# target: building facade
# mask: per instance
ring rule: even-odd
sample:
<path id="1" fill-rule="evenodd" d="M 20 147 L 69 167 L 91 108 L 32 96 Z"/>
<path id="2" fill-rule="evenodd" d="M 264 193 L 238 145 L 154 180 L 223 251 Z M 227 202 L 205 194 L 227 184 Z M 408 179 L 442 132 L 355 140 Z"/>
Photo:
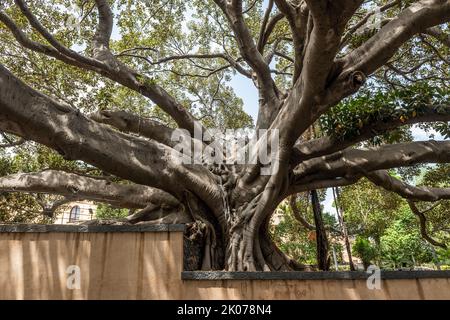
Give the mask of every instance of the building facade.
<path id="1" fill-rule="evenodd" d="M 77 223 L 91 220 L 95 218 L 95 214 L 97 207 L 93 202 L 87 201 L 75 201 L 65 205 L 63 209 L 58 212 L 54 221 L 54 224 L 73 224 Z"/>

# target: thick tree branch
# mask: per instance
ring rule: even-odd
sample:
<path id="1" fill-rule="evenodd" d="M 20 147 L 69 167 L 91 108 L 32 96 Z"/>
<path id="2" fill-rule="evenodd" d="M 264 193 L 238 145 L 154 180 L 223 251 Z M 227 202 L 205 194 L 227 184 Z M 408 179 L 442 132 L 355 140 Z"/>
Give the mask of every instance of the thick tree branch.
<path id="1" fill-rule="evenodd" d="M 301 214 L 296 202 L 296 197 L 294 196 L 290 196 L 289 199 L 289 204 L 294 217 L 300 224 L 308 230 L 314 230 L 316 229 L 314 225 L 310 224 L 302 214 Z"/>
<path id="2" fill-rule="evenodd" d="M 28 49 L 53 57 L 65 63 L 91 71 L 98 73 L 139 93 L 150 99 L 173 118 L 180 127 L 189 130 L 193 135 L 196 120 L 188 111 L 188 110 L 174 99 L 169 93 L 146 77 L 141 75 L 124 65 L 114 57 L 112 53 L 104 46 L 102 46 L 101 57 L 102 61 L 85 57 L 63 46 L 45 29 L 31 12 L 22 0 L 16 0 L 25 16 L 26 15 L 30 22 L 54 47 L 47 46 L 28 39 L 12 20 L 2 12 L 0 12 L 0 19 L 11 31 L 18 42 Z M 107 17 L 103 17 L 100 24 L 104 24 L 109 22 Z M 99 36 L 99 41 L 105 41 L 106 37 Z M 99 27 L 99 30 L 105 30 L 105 27 Z M 106 11 L 105 7 L 101 7 Z"/>
<path id="3" fill-rule="evenodd" d="M 109 55 L 109 43 L 113 28 L 113 14 L 107 0 L 95 0 L 99 15 L 99 19 L 96 31 L 94 35 L 93 41 L 94 47 L 94 56 L 102 60 L 101 56 L 105 53 Z"/>
<path id="4" fill-rule="evenodd" d="M 388 23 L 376 34 L 372 38 L 346 56 L 342 59 L 344 73 L 351 71 L 359 71 L 368 76 L 387 62 L 397 51 L 401 46 L 416 34 L 427 30 L 427 29 L 445 22 L 450 21 L 450 0 L 423 0 L 414 3 L 402 12 L 399 16 Z"/>
<path id="5" fill-rule="evenodd" d="M 269 19 L 274 5 L 274 1 L 273 0 L 269 0 L 268 5 L 265 12 L 260 29 L 259 35 L 257 43 L 257 48 L 260 53 L 263 54 L 264 49 L 265 41 L 264 37 Z"/>
<path id="6" fill-rule="evenodd" d="M 333 178 L 320 180 L 316 180 L 307 182 L 303 181 L 299 181 L 298 183 L 294 183 L 290 185 L 285 195 L 288 196 L 302 192 L 306 192 L 315 189 L 319 190 L 320 189 L 325 189 L 335 187 L 339 187 L 351 185 L 358 181 L 363 177 L 360 175 L 346 178 Z M 295 180 L 295 175 L 294 178 L 293 180 Z"/>
<path id="7" fill-rule="evenodd" d="M 174 209 L 161 208 L 161 206 L 151 204 L 146 207 L 128 216 L 124 220 L 124 222 L 132 223 L 133 224 L 142 222 L 142 223 L 155 225 L 162 224 L 182 224 L 191 223 L 195 220 L 184 210 L 180 210 L 181 208 L 173 210 Z M 92 222 L 88 224 L 92 224 Z"/>
<path id="8" fill-rule="evenodd" d="M 420 228 L 422 237 L 427 241 L 433 245 L 441 247 L 445 249 L 448 247 L 443 243 L 437 241 L 430 236 L 428 235 L 427 230 L 426 224 L 427 220 L 425 214 L 418 209 L 416 205 L 413 201 L 409 200 L 408 202 L 409 206 L 414 214 L 418 216 L 420 224 Z"/>
<path id="9" fill-rule="evenodd" d="M 271 35 L 279 21 L 280 21 L 284 18 L 284 14 L 280 13 L 277 13 L 269 20 L 264 33 L 263 36 L 261 44 L 262 44 L 262 51 L 264 51 L 264 49 L 263 49 L 267 44 Z"/>
<path id="10" fill-rule="evenodd" d="M 69 197 L 63 197 L 63 198 L 50 203 L 42 199 L 42 194 L 37 194 L 35 197 L 36 201 L 42 208 L 42 214 L 50 218 L 54 218 L 56 210 L 60 207 L 66 204 L 76 200 L 83 200 L 85 199 L 80 199 Z M 0 180 L 3 179 L 3 176 Z"/>
<path id="11" fill-rule="evenodd" d="M 332 3 L 326 12 L 318 11 L 318 15 L 314 19 L 313 27 L 305 50 L 303 68 L 300 76 L 294 86 L 272 126 L 280 130 L 280 139 L 284 145 L 288 148 L 292 147 L 297 139 L 317 118 L 325 109 L 321 107 L 329 81 L 330 74 L 333 74 L 333 62 L 338 50 L 340 39 L 346 24 L 361 2 L 361 0 L 355 1 L 338 1 Z M 311 1 L 313 6 L 317 6 L 318 2 Z"/>
<path id="12" fill-rule="evenodd" d="M 450 199 L 450 188 L 440 188 L 422 187 L 418 187 L 412 186 L 389 175 L 388 171 L 382 170 L 380 171 L 376 171 L 365 174 L 368 179 L 375 184 L 387 190 L 392 191 L 398 194 L 404 198 L 416 201 L 438 201 L 444 199 Z"/>
<path id="13" fill-rule="evenodd" d="M 359 21 L 346 32 L 341 43 L 341 47 L 347 43 L 348 41 L 357 30 L 361 27 L 366 24 L 371 17 L 378 12 L 383 12 L 393 7 L 394 7 L 402 1 L 396 0 L 395 0 L 386 4 L 381 7 L 379 7 L 379 11 L 377 11 L 373 10 L 369 12 Z"/>
<path id="14" fill-rule="evenodd" d="M 422 32 L 434 26 L 450 21 L 450 0 L 424 0 L 415 2 L 405 9 L 395 18 L 382 27 L 378 33 L 377 33 L 359 47 L 335 62 L 333 74 L 329 81 L 328 89 L 322 100 L 323 108 L 325 110 L 329 107 L 336 104 L 344 98 L 356 92 L 364 83 L 367 77 L 384 65 L 390 60 L 400 47 L 415 35 Z"/>
<path id="15" fill-rule="evenodd" d="M 263 55 L 264 53 L 264 49 L 268 41 L 270 36 L 278 22 L 284 18 L 284 14 L 280 12 L 275 14 L 274 16 L 270 17 L 274 5 L 274 1 L 270 0 L 267 8 L 263 18 L 257 43 L 257 48 L 259 52 Z"/>
<path id="16" fill-rule="evenodd" d="M 172 135 L 175 130 L 159 122 L 149 119 L 140 117 L 129 112 L 123 111 L 102 110 L 89 116 L 90 118 L 97 122 L 110 125 L 118 129 L 123 132 L 129 132 L 137 134 L 141 136 L 149 138 L 166 145 L 172 147 L 178 143 L 178 142 L 172 140 Z"/>
<path id="17" fill-rule="evenodd" d="M 99 71 L 99 69 L 96 69 L 90 65 L 85 64 L 77 60 L 67 56 L 61 53 L 53 47 L 34 41 L 28 38 L 24 32 L 15 24 L 15 22 L 2 12 L 0 12 L 0 19 L 11 32 L 19 44 L 28 49 L 37 52 L 41 53 L 59 60 L 70 65 L 78 67 L 85 68 L 91 70 Z"/>
<path id="18" fill-rule="evenodd" d="M 140 209 L 144 208 L 150 204 L 159 205 L 163 205 L 169 207 L 178 207 L 180 204 L 178 200 L 168 193 L 158 189 L 136 184 L 120 184 L 100 179 L 91 178 L 61 171 L 50 170 L 37 173 L 21 173 L 0 177 L 0 190 L 10 192 L 19 192 L 42 193 L 59 195 L 67 197 L 70 202 L 76 199 L 82 199 L 108 203 L 119 207 Z"/>
<path id="19" fill-rule="evenodd" d="M 299 184 L 308 183 L 315 180 L 320 180 L 341 177 L 353 177 L 363 175 L 376 170 L 387 169 L 405 166 L 410 166 L 421 163 L 446 163 L 450 162 L 450 141 L 430 141 L 402 143 L 391 145 L 384 145 L 376 148 L 360 149 L 347 149 L 328 156 L 320 157 L 305 161 L 296 167 L 294 171 L 294 184 Z"/>
<path id="20" fill-rule="evenodd" d="M 313 158 L 330 154 L 344 149 L 356 144 L 405 125 L 420 123 L 445 121 L 450 121 L 450 106 L 436 106 L 430 105 L 423 107 L 420 114 L 415 117 L 397 119 L 387 122 L 380 120 L 364 126 L 359 130 L 360 134 L 350 138 L 343 139 L 328 136 L 304 142 L 299 142 L 294 146 L 293 161 L 294 164 Z M 442 112 L 436 112 L 436 108 L 441 108 Z"/>
<path id="21" fill-rule="evenodd" d="M 242 7 L 242 1 L 238 0 L 229 1 L 217 0 L 213 0 L 221 9 L 228 20 L 231 28 L 234 32 L 239 49 L 242 56 L 252 69 L 256 75 L 259 93 L 262 99 L 259 112 L 257 124 L 258 128 L 267 128 L 278 110 L 279 98 L 279 93 L 271 76 L 270 69 L 263 56 L 258 50 L 253 38 L 243 16 Z"/>
<path id="22" fill-rule="evenodd" d="M 83 64 L 89 65 L 98 68 L 103 68 L 103 63 L 95 59 L 92 59 L 79 54 L 63 45 L 57 40 L 54 37 L 39 21 L 32 13 L 26 4 L 24 0 L 15 0 L 16 4 L 27 19 L 32 27 L 37 31 L 58 51 L 62 54 Z"/>
<path id="23" fill-rule="evenodd" d="M 186 189 L 190 190 L 206 202 L 211 202 L 211 207 L 216 206 L 215 197 L 221 200 L 221 191 L 217 188 L 212 175 L 208 170 L 200 166 L 185 166 L 180 164 L 173 149 L 158 143 L 118 132 L 87 118 L 77 110 L 59 103 L 32 89 L 16 78 L 2 66 L 0 66 L 0 130 L 18 135 L 26 139 L 32 140 L 45 145 L 57 151 L 67 159 L 82 160 L 98 168 L 122 178 L 141 184 L 148 185 L 164 190 L 181 198 Z"/>
<path id="24" fill-rule="evenodd" d="M 292 35 L 294 50 L 294 66 L 293 83 L 295 83 L 300 75 L 301 71 L 303 67 L 304 49 L 306 44 L 306 40 L 308 33 L 309 10 L 304 2 L 301 2 L 296 8 L 285 0 L 275 0 L 275 2 L 280 11 L 285 15 L 289 23 Z"/>

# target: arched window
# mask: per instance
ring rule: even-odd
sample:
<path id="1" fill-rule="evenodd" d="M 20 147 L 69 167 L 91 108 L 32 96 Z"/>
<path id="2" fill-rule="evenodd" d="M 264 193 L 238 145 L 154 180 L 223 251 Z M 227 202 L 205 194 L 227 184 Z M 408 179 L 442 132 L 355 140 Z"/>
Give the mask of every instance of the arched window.
<path id="1" fill-rule="evenodd" d="M 72 207 L 70 212 L 69 221 L 70 222 L 78 221 L 80 218 L 80 208 L 79 206 L 75 206 L 73 207 Z"/>

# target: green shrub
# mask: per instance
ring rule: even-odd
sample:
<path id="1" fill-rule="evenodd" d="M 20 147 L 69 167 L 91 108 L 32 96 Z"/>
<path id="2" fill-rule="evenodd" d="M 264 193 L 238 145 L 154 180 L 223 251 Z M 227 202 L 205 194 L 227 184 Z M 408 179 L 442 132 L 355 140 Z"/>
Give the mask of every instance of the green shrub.
<path id="1" fill-rule="evenodd" d="M 362 261 L 365 269 L 369 268 L 368 267 L 371 263 L 376 257 L 376 249 L 375 249 L 367 238 L 361 236 L 357 236 L 357 237 L 354 244 L 353 245 L 353 251 L 357 257 L 359 257 Z"/>
<path id="2" fill-rule="evenodd" d="M 96 218 L 102 220 L 113 219 L 122 218 L 126 217 L 129 213 L 129 209 L 124 209 L 114 208 L 109 205 L 105 204 L 99 204 L 97 207 L 96 214 Z"/>

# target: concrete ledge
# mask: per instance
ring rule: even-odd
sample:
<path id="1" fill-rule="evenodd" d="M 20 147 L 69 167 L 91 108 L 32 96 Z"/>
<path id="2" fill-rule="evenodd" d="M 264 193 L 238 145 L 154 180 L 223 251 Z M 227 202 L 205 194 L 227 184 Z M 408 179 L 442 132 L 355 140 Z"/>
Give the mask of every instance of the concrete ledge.
<path id="1" fill-rule="evenodd" d="M 86 225 L 50 225 L 28 224 L 13 224 L 9 225 L 0 225 L 0 233 L 105 233 L 142 232 L 184 232 L 186 226 L 182 224 L 170 224 L 148 225 L 94 225 L 90 226 Z"/>
<path id="2" fill-rule="evenodd" d="M 231 272 L 213 271 L 209 272 L 197 271 L 184 271 L 182 274 L 182 280 L 206 280 L 210 281 L 219 280 L 350 280 L 367 279 L 370 274 L 363 271 L 357 271 L 351 272 L 347 271 L 329 272 L 311 272 L 307 271 L 303 272 Z M 381 271 L 381 279 L 412 279 L 435 278 L 450 278 L 450 271 L 438 271 L 429 270 L 425 271 Z"/>

